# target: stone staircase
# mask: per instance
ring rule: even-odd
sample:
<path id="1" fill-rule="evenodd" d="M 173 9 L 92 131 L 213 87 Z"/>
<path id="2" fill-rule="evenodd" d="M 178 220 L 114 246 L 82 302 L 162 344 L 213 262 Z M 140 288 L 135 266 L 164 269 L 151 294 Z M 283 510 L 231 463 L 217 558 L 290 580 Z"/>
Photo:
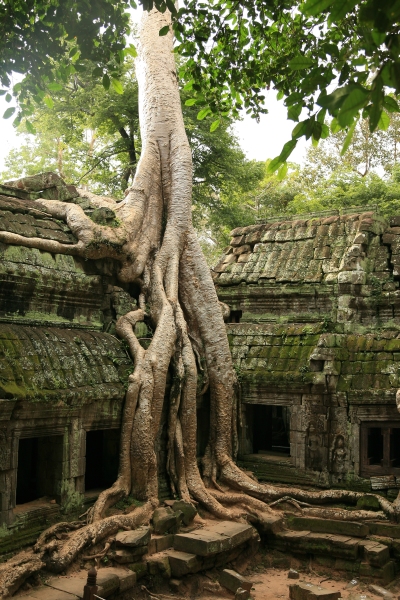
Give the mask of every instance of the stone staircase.
<path id="1" fill-rule="evenodd" d="M 116 535 L 114 544 L 108 556 L 110 566 L 98 570 L 99 597 L 112 599 L 135 587 L 139 579 L 148 575 L 178 584 L 185 576 L 216 568 L 222 568 L 239 558 L 251 555 L 258 549 L 259 536 L 256 530 L 249 524 L 223 521 L 213 521 L 204 526 L 193 523 L 194 512 L 190 514 L 191 505 L 186 506 L 181 501 L 156 510 L 152 528 L 144 526 L 132 531 L 122 531 Z M 292 555 L 308 565 L 311 559 L 314 569 L 319 566 L 346 572 L 350 575 L 372 578 L 385 585 L 394 579 L 399 569 L 400 561 L 400 525 L 383 522 L 352 522 L 299 516 L 285 511 L 266 518 L 259 532 L 264 545 L 271 555 L 278 554 L 287 558 Z M 83 597 L 83 589 L 86 582 L 87 569 L 69 575 L 49 578 L 44 586 L 23 591 L 16 597 L 26 600 L 76 600 Z M 91 565 L 87 562 L 86 569 Z"/>
<path id="2" fill-rule="evenodd" d="M 398 570 L 400 558 L 400 525 L 377 522 L 364 523 L 322 519 L 311 517 L 301 517 L 286 513 L 284 517 L 272 517 L 265 527 L 264 540 L 268 548 L 272 549 L 301 558 L 311 558 L 315 563 L 325 567 L 348 572 L 352 575 L 375 578 L 386 584 L 394 579 Z"/>

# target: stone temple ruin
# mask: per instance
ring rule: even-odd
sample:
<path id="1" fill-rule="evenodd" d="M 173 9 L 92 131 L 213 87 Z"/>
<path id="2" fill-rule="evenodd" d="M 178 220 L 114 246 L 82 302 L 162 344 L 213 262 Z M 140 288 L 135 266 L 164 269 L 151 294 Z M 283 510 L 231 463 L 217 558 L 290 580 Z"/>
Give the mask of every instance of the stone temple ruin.
<path id="1" fill-rule="evenodd" d="M 230 246 L 214 269 L 214 278 L 220 300 L 230 305 L 231 313 L 227 330 L 242 390 L 239 459 L 241 465 L 251 469 L 261 479 L 278 482 L 345 488 L 362 491 L 384 490 L 390 499 L 397 496 L 400 479 L 400 415 L 395 404 L 400 378 L 400 216 L 387 220 L 374 211 L 363 208 L 359 210 L 335 211 L 270 220 L 266 223 L 233 230 Z"/>
<path id="2" fill-rule="evenodd" d="M 226 326 L 241 389 L 238 464 L 264 481 L 324 489 L 329 487 L 369 492 L 375 490 L 394 500 L 400 487 L 400 414 L 395 403 L 400 381 L 400 216 L 387 220 L 371 209 L 362 208 L 281 218 L 233 230 L 231 243 L 212 272 L 219 298 L 231 308 Z M 39 533 L 51 523 L 85 511 L 99 494 L 115 480 L 118 467 L 118 447 L 122 408 L 131 362 L 124 345 L 115 335 L 115 320 L 136 305 L 138 289 L 117 282 L 113 260 L 86 260 L 0 242 L 0 527 L 0 552 L 5 556 L 36 540 Z M 11 184 L 0 186 L 0 230 L 28 237 L 39 237 L 69 244 L 76 241 L 66 224 L 56 220 L 35 204 L 37 196 L 79 203 L 95 222 L 105 223 L 114 216 L 92 206 L 89 198 L 50 173 L 16 187 Z M 291 529 L 306 529 L 305 542 L 283 530 L 279 519 L 266 526 L 265 534 L 276 549 L 319 554 L 368 565 L 367 574 L 389 581 L 394 575 L 393 558 L 400 559 L 400 551 L 353 543 L 346 544 L 319 526 L 293 519 Z M 364 538 L 370 534 L 388 535 L 381 527 L 335 525 L 334 533 Z M 198 410 L 199 431 L 198 450 L 200 456 L 207 441 L 209 409 L 206 395 Z M 160 494 L 163 499 L 171 497 L 163 453 L 167 416 L 160 432 Z M 172 556 L 178 576 L 205 568 L 196 553 L 197 561 Z M 134 330 L 143 346 L 147 348 L 152 332 L 141 322 Z"/>

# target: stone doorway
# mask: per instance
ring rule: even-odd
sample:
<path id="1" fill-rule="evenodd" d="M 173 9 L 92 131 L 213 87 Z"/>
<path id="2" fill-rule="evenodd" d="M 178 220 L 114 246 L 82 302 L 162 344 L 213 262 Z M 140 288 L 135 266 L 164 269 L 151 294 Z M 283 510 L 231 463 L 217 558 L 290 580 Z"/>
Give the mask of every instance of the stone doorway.
<path id="1" fill-rule="evenodd" d="M 253 453 L 275 455 L 273 454 L 290 456 L 290 407 L 284 406 L 272 406 L 255 404 L 251 406 L 252 412 L 252 425 Z"/>
<path id="2" fill-rule="evenodd" d="M 63 435 L 52 436 L 29 438 L 20 438 L 18 445 L 18 461 L 17 472 L 16 505 L 25 504 L 43 497 L 50 497 L 59 501 L 60 499 L 63 459 Z"/>
<path id="3" fill-rule="evenodd" d="M 118 473 L 119 455 L 120 429 L 110 429 L 108 430 L 99 430 L 87 431 L 86 436 L 86 459 L 85 482 L 85 491 L 96 490 L 101 490 L 109 487 L 114 483 L 117 478 Z"/>

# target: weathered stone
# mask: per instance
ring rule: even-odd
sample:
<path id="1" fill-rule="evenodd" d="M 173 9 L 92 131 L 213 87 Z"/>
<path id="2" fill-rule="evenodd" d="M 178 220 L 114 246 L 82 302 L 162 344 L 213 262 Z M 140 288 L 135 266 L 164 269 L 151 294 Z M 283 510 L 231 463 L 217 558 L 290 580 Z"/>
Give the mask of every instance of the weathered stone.
<path id="1" fill-rule="evenodd" d="M 163 534 L 177 525 L 178 521 L 177 516 L 172 509 L 168 507 L 164 508 L 161 507 L 155 510 L 153 514 L 153 525 L 155 533 L 159 534 Z"/>
<path id="2" fill-rule="evenodd" d="M 127 564 L 135 562 L 139 557 L 144 555 L 148 553 L 148 546 L 140 546 L 142 547 L 133 548 L 129 550 L 127 549 L 116 550 L 113 554 L 113 559 L 117 562 L 121 564 Z"/>
<path id="3" fill-rule="evenodd" d="M 290 516 L 289 521 L 290 526 L 292 529 L 307 530 L 315 532 L 328 533 L 358 537 L 366 537 L 370 531 L 367 524 L 349 521 L 342 521 L 330 519 L 321 519 L 310 517 L 304 517 Z"/>
<path id="4" fill-rule="evenodd" d="M 305 583 L 302 582 L 298 583 L 289 585 L 289 596 L 291 600 L 315 600 L 319 599 L 324 600 L 338 600 L 341 596 L 340 591 L 332 591 L 327 589 L 320 586 L 314 585 L 310 583 Z"/>
<path id="5" fill-rule="evenodd" d="M 169 558 L 166 554 L 160 553 L 156 554 L 148 557 L 146 563 L 147 561 L 148 572 L 152 575 L 160 575 L 166 579 L 171 579 L 172 570 L 170 564 Z"/>
<path id="6" fill-rule="evenodd" d="M 202 564 L 200 560 L 196 555 L 178 551 L 174 550 L 167 550 L 166 554 L 168 557 L 171 569 L 171 572 L 174 577 L 181 577 L 188 574 L 197 572 L 202 569 Z"/>
<path id="7" fill-rule="evenodd" d="M 299 579 L 299 574 L 296 570 L 292 569 L 290 569 L 288 573 L 288 578 L 291 579 Z"/>
<path id="8" fill-rule="evenodd" d="M 370 584 L 368 588 L 372 593 L 383 598 L 390 599 L 394 597 L 392 593 L 384 588 L 375 584 Z"/>
<path id="9" fill-rule="evenodd" d="M 174 546 L 175 550 L 191 553 L 200 556 L 207 556 L 230 549 L 249 540 L 253 534 L 253 529 L 251 526 L 232 522 L 220 522 L 215 525 L 210 526 L 199 529 L 190 533 L 183 533 L 175 535 Z"/>
<path id="10" fill-rule="evenodd" d="M 150 527 L 140 527 L 135 530 L 125 531 L 117 533 L 115 537 L 117 545 L 135 548 L 142 546 L 145 546 L 149 543 L 151 534 Z"/>
<path id="11" fill-rule="evenodd" d="M 173 503 L 172 508 L 175 512 L 181 511 L 183 514 L 183 523 L 188 526 L 193 520 L 197 513 L 197 511 L 193 504 L 190 503 L 183 500 L 178 500 Z"/>
<path id="12" fill-rule="evenodd" d="M 245 589 L 249 592 L 251 590 L 253 583 L 249 580 L 233 570 L 228 569 L 224 569 L 219 576 L 219 580 L 220 584 L 229 590 L 235 593 L 239 588 Z"/>

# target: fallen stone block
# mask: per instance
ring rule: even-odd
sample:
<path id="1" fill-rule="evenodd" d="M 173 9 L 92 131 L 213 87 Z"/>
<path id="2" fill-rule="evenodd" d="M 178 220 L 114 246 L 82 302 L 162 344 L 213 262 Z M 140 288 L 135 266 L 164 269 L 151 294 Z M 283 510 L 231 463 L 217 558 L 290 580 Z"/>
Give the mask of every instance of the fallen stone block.
<path id="1" fill-rule="evenodd" d="M 156 534 L 163 534 L 177 525 L 178 522 L 177 517 L 173 510 L 169 507 L 164 508 L 162 507 L 155 510 L 153 514 L 153 524 L 154 530 Z"/>
<path id="2" fill-rule="evenodd" d="M 132 550 L 122 549 L 117 550 L 113 553 L 112 557 L 117 563 L 122 564 L 126 564 L 131 563 L 138 559 L 138 557 L 142 556 L 148 552 L 148 546 L 142 546 L 144 547 L 132 548 Z"/>
<path id="3" fill-rule="evenodd" d="M 157 552 L 161 552 L 173 547 L 174 541 L 174 534 L 168 534 L 163 536 L 157 537 L 155 538 L 156 546 L 156 550 Z"/>
<path id="4" fill-rule="evenodd" d="M 112 569 L 98 569 L 97 576 L 98 594 L 105 598 L 109 596 L 120 589 L 120 579 L 116 573 L 114 573 Z M 134 576 L 133 572 L 130 574 Z"/>
<path id="5" fill-rule="evenodd" d="M 235 593 L 239 588 L 249 591 L 251 590 L 253 583 L 248 579 L 241 575 L 235 571 L 230 569 L 224 569 L 220 575 L 219 580 L 220 584 L 229 590 Z"/>
<path id="6" fill-rule="evenodd" d="M 292 569 L 290 569 L 288 573 L 288 578 L 291 579 L 299 579 L 299 574 L 296 570 Z"/>
<path id="7" fill-rule="evenodd" d="M 323 519 L 312 517 L 305 517 L 291 516 L 288 522 L 290 527 L 294 529 L 307 530 L 314 532 L 327 533 L 352 536 L 357 537 L 366 537 L 369 533 L 368 525 L 362 523 L 347 521 L 339 521 L 331 519 Z"/>
<path id="8" fill-rule="evenodd" d="M 173 511 L 177 512 L 181 511 L 183 514 L 182 520 L 185 525 L 189 525 L 193 520 L 197 512 L 197 511 L 193 504 L 190 503 L 183 500 L 178 500 L 173 503 L 172 507 Z"/>
<path id="9" fill-rule="evenodd" d="M 157 554 L 150 556 L 147 560 L 147 564 L 148 572 L 152 575 L 161 575 L 165 579 L 170 579 L 172 574 L 169 558 L 167 555 L 161 554 Z"/>
<path id="10" fill-rule="evenodd" d="M 215 525 L 198 529 L 189 533 L 183 533 L 175 535 L 174 544 L 174 549 L 180 551 L 201 556 L 206 556 L 219 553 L 230 549 L 250 539 L 253 535 L 253 528 L 249 525 L 239 523 L 227 522 L 220 522 Z"/>
<path id="11" fill-rule="evenodd" d="M 371 565 L 378 567 L 382 566 L 388 562 L 390 558 L 390 553 L 389 548 L 385 545 L 373 542 L 369 542 L 364 544 L 364 555 L 365 557 Z"/>
<path id="12" fill-rule="evenodd" d="M 131 564 L 129 567 L 130 570 L 136 574 L 136 579 L 138 580 L 147 575 L 147 565 L 145 561 L 141 561 Z"/>
<path id="13" fill-rule="evenodd" d="M 119 532 L 115 537 L 117 545 L 124 546 L 132 547 L 132 548 L 149 545 L 148 544 L 150 540 L 151 532 L 149 527 L 140 527 L 135 530 Z"/>
<path id="14" fill-rule="evenodd" d="M 322 587 L 311 584 L 311 583 L 300 582 L 298 583 L 289 585 L 289 596 L 291 600 L 338 600 L 341 596 L 340 591 L 332 591 Z"/>
<path id="15" fill-rule="evenodd" d="M 374 567 L 369 563 L 365 562 L 361 562 L 360 567 L 359 575 L 361 576 L 372 577 L 376 578 L 381 579 L 384 585 L 390 583 L 395 577 L 395 564 L 392 560 L 381 567 Z"/>
<path id="16" fill-rule="evenodd" d="M 114 575 L 118 577 L 119 581 L 119 592 L 122 593 L 128 590 L 133 588 L 136 584 L 137 577 L 135 572 L 127 569 L 116 567 L 107 567 L 109 568 L 99 569 L 98 572 L 98 581 L 100 581 L 104 572 L 104 577 Z"/>
<path id="17" fill-rule="evenodd" d="M 368 589 L 374 594 L 383 598 L 389 599 L 393 598 L 393 594 L 389 591 L 382 587 L 374 584 L 370 584 Z"/>
<path id="18" fill-rule="evenodd" d="M 174 577 L 181 577 L 188 574 L 192 573 L 196 573 L 202 569 L 202 563 L 196 555 L 179 551 L 173 550 L 167 550 L 166 554 L 168 557 L 171 569 L 171 572 Z"/>

